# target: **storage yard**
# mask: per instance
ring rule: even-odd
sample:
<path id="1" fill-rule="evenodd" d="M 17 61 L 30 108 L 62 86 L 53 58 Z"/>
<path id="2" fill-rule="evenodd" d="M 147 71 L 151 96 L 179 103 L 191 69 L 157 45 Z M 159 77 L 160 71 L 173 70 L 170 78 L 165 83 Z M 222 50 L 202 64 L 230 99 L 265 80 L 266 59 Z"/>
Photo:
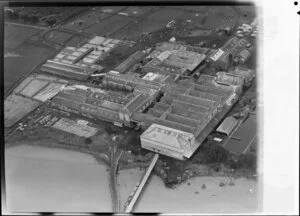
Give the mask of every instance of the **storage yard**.
<path id="1" fill-rule="evenodd" d="M 128 6 L 112 7 L 107 6 L 91 8 L 69 19 L 57 24 L 56 28 L 46 32 L 33 44 L 25 43 L 15 50 L 24 57 L 5 61 L 5 82 L 10 82 L 17 86 L 5 100 L 5 133 L 10 134 L 7 138 L 7 145 L 15 145 L 23 139 L 30 140 L 48 139 L 56 141 L 55 147 L 67 148 L 90 153 L 113 170 L 118 166 L 123 169 L 148 166 L 154 154 L 159 153 L 160 157 L 154 169 L 155 174 L 161 177 L 169 188 L 186 181 L 194 176 L 203 175 L 201 166 L 207 166 L 206 173 L 217 175 L 216 166 L 228 171 L 238 167 L 228 175 L 241 176 L 246 174 L 239 171 L 245 169 L 248 177 L 256 173 L 255 166 L 238 165 L 240 160 L 254 142 L 254 134 L 239 141 L 233 140 L 222 142 L 232 135 L 238 137 L 251 122 L 237 123 L 243 116 L 254 110 L 256 93 L 250 100 L 243 100 L 254 87 L 256 69 L 249 62 L 256 58 L 255 37 L 251 35 L 255 26 L 241 37 L 235 34 L 238 30 L 240 12 L 233 7 L 149 7 L 140 7 Z M 191 34 L 180 37 L 185 30 L 184 23 L 189 23 Z M 16 73 L 24 75 L 32 73 L 17 83 L 18 78 L 12 78 Z M 45 46 L 50 41 L 61 45 Z M 213 139 L 216 133 L 222 138 Z"/>

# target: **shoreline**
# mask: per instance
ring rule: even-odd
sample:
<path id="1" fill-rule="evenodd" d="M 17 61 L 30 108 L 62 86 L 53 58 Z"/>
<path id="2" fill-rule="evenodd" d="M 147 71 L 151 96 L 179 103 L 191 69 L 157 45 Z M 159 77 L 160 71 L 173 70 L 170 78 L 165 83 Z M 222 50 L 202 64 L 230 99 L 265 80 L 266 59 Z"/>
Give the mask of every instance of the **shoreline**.
<path id="1" fill-rule="evenodd" d="M 141 195 L 140 200 L 136 205 L 136 209 L 132 212 L 144 212 L 148 211 L 149 205 L 151 206 L 150 197 L 156 196 L 156 193 L 160 194 L 163 191 L 171 197 L 178 193 L 178 191 L 183 191 L 187 190 L 184 196 L 198 196 L 197 200 L 198 199 L 203 200 L 205 196 L 208 198 L 212 197 L 207 192 L 216 194 L 214 191 L 226 190 L 235 191 L 239 189 L 237 188 L 241 188 L 241 183 L 245 182 L 246 186 L 250 184 L 257 185 L 257 181 L 256 180 L 243 177 L 235 178 L 234 181 L 235 185 L 231 185 L 230 182 L 232 178 L 227 176 L 201 175 L 193 176 L 177 185 L 173 188 L 167 187 L 164 182 L 164 179 L 159 176 L 155 171 L 149 179 Z M 121 206 L 121 213 L 122 211 L 124 202 L 132 191 L 137 181 L 139 181 L 145 170 L 146 166 L 144 168 L 139 166 L 135 164 L 133 167 L 124 167 L 117 172 L 118 185 L 117 187 L 120 194 Z M 39 145 L 35 144 L 31 145 L 27 144 L 14 145 L 14 147 L 23 146 L 36 146 L 47 149 L 52 149 L 44 143 L 44 145 Z M 109 172 L 108 167 L 104 163 L 100 163 L 95 159 L 95 165 L 105 166 L 107 172 Z M 79 152 L 73 149 L 72 148 L 72 152 L 77 153 L 81 153 L 85 154 L 89 156 L 94 156 L 86 152 Z M 163 204 L 153 203 L 159 206 L 163 209 L 168 207 L 160 206 Z M 207 188 L 203 189 L 200 185 L 204 183 Z M 61 148 L 55 148 L 53 149 L 61 149 L 69 151 L 71 149 Z M 181 197 L 176 200 L 179 202 L 184 202 Z M 131 179 L 124 181 L 124 175 Z M 222 186 L 220 186 L 220 182 L 224 182 Z M 247 187 L 242 187 L 243 190 L 247 189 Z M 158 189 L 154 191 L 153 187 Z M 158 213 L 160 209 L 157 206 Z M 42 157 L 38 159 L 44 159 Z M 170 205 L 168 202 L 166 205 Z M 96 157 L 91 157 L 94 159 Z M 206 205 L 210 205 L 209 203 Z"/>
<path id="2" fill-rule="evenodd" d="M 5 148 L 10 148 L 19 146 L 24 145 L 35 146 L 49 148 L 54 148 L 86 154 L 93 157 L 99 165 L 105 165 L 107 169 L 110 169 L 110 166 L 104 153 L 96 153 L 82 147 L 78 147 L 73 145 L 72 146 L 66 145 L 50 144 L 46 142 L 38 143 L 32 142 L 20 143 L 20 140 L 11 145 L 5 145 Z M 235 180 L 244 178 L 250 180 L 257 181 L 257 177 L 252 177 L 245 175 L 233 173 L 223 172 L 213 172 L 209 166 L 204 164 L 204 165 L 199 164 L 199 166 L 205 167 L 211 171 L 205 172 L 211 174 L 200 173 L 194 173 L 178 183 L 173 186 L 175 187 L 169 187 L 165 185 L 166 188 L 172 189 L 176 188 L 190 180 L 194 179 L 198 177 L 224 177 L 231 178 Z M 144 171 L 148 167 L 148 162 L 136 162 L 135 164 L 125 165 L 119 165 L 119 172 L 129 170 L 135 169 Z M 159 171 L 157 167 L 153 171 L 153 175 L 159 177 L 165 183 L 165 179 Z"/>

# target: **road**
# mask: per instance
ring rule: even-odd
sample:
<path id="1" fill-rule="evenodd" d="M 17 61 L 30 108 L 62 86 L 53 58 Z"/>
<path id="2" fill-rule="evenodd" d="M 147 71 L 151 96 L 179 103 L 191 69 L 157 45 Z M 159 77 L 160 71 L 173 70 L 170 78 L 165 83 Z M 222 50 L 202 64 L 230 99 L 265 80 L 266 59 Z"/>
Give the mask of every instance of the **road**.
<path id="1" fill-rule="evenodd" d="M 113 206 L 113 212 L 120 212 L 120 197 L 118 192 L 117 183 L 117 177 L 118 165 L 119 159 L 120 159 L 123 152 L 122 150 L 117 149 L 116 143 L 114 141 L 113 144 L 111 151 L 110 160 L 110 187 L 112 200 Z"/>
<path id="2" fill-rule="evenodd" d="M 11 22 L 7 22 L 6 20 L 5 24 L 19 26 L 24 27 L 33 28 L 41 30 L 46 30 L 50 28 L 37 26 L 25 24 Z"/>

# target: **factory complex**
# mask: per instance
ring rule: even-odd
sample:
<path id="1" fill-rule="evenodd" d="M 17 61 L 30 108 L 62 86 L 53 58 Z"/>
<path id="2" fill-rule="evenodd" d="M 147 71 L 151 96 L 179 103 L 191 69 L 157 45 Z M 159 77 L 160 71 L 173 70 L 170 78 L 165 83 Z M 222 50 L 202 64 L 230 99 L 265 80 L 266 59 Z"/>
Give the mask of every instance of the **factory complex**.
<path id="1" fill-rule="evenodd" d="M 20 97 L 35 101 L 32 109 L 36 108 L 40 103 L 45 102 L 55 108 L 97 120 L 102 120 L 110 122 L 117 126 L 140 129 L 144 131 L 140 138 L 142 148 L 182 160 L 190 158 L 200 145 L 225 116 L 239 98 L 244 85 L 251 83 L 254 77 L 254 71 L 241 67 L 226 70 L 233 61 L 241 55 L 247 58 L 242 52 L 249 42 L 245 39 L 232 38 L 223 46 L 211 54 L 207 54 L 207 49 L 171 42 L 163 42 L 158 44 L 152 52 L 136 51 L 120 64 L 103 74 L 103 67 L 98 63 L 113 49 L 117 49 L 120 44 L 132 44 L 119 40 L 97 36 L 78 47 L 66 47 L 51 60 L 49 60 L 41 67 L 41 71 L 56 76 L 48 76 L 41 74 L 28 76 L 13 92 Z M 196 80 L 186 78 L 203 64 L 207 64 L 221 70 L 214 75 L 202 75 Z M 143 73 L 134 75 L 127 73 L 135 64 L 139 64 L 143 59 L 147 60 L 141 67 Z M 65 120 L 60 120 L 53 127 L 63 130 L 69 123 Z M 89 81 L 96 74 L 101 74 L 101 83 L 96 84 Z M 86 132 L 82 132 L 83 136 L 90 136 L 96 132 L 92 129 Z M 9 121 L 8 127 L 22 117 L 18 117 L 14 122 Z M 69 129 L 74 131 L 82 125 Z M 219 129 L 225 133 L 226 129 Z"/>

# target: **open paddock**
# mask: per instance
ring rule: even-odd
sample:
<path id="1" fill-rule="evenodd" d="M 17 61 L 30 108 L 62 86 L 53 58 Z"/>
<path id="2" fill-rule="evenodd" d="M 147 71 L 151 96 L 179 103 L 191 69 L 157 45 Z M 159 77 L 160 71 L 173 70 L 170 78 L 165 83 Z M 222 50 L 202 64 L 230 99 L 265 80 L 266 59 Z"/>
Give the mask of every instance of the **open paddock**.
<path id="1" fill-rule="evenodd" d="M 137 40 L 143 33 L 147 33 L 156 31 L 164 27 L 165 25 L 159 22 L 145 21 L 138 23 L 124 28 L 119 31 L 118 31 L 113 34 L 112 35 L 113 38 L 121 39 L 125 38 L 129 40 Z"/>
<path id="2" fill-rule="evenodd" d="M 165 25 L 172 20 L 173 20 L 182 16 L 185 12 L 181 10 L 176 9 L 172 9 L 164 7 L 157 10 L 150 15 L 145 19 L 147 23 L 148 22 L 152 22 L 150 21 L 156 22 L 160 22 L 164 25 Z"/>
<path id="3" fill-rule="evenodd" d="M 212 6 L 207 8 L 209 9 L 207 10 L 208 14 L 204 23 L 204 28 L 216 29 L 217 28 L 231 27 L 231 28 L 235 26 L 238 20 L 238 15 L 235 10 L 231 7 L 227 6 L 222 6 L 214 7 Z"/>
<path id="4" fill-rule="evenodd" d="M 41 104 L 40 103 L 31 99 L 23 97 L 18 95 L 12 94 L 5 99 L 4 106 L 4 121 L 5 127 L 10 127 L 12 126 L 19 121 L 29 113 L 39 106 Z"/>
<path id="5" fill-rule="evenodd" d="M 138 16 L 136 17 L 142 16 L 146 13 L 150 11 L 153 8 L 150 6 L 131 6 L 129 7 L 128 7 L 122 11 L 122 13 L 126 13 L 130 16 Z"/>
<path id="6" fill-rule="evenodd" d="M 103 6 L 105 7 L 101 7 L 100 10 L 101 11 L 107 13 L 112 13 L 114 14 L 119 12 L 126 8 L 126 6 Z"/>
<path id="7" fill-rule="evenodd" d="M 51 31 L 49 32 L 45 35 L 45 39 L 55 43 L 61 44 L 70 39 L 73 35 L 69 33 L 58 31 Z"/>
<path id="8" fill-rule="evenodd" d="M 4 59 L 4 80 L 8 83 L 5 87 L 5 93 L 11 88 L 21 79 L 26 76 L 31 72 L 38 66 L 44 62 L 57 52 L 54 48 L 43 46 L 39 46 L 29 43 L 25 43 L 14 51 L 20 56 L 18 57 L 8 57 Z"/>
<path id="9" fill-rule="evenodd" d="M 129 17 L 117 15 L 114 15 L 104 20 L 99 22 L 84 30 L 85 32 L 89 33 L 103 36 L 104 35 L 108 36 L 121 28 L 129 24 L 133 21 L 133 19 Z"/>
<path id="10" fill-rule="evenodd" d="M 205 12 L 207 8 L 207 6 L 200 6 L 194 5 L 196 6 L 169 6 L 169 8 L 172 8 L 176 9 L 189 11 L 200 12 Z"/>
<path id="11" fill-rule="evenodd" d="M 101 11 L 96 10 L 89 13 L 83 15 L 72 20 L 66 24 L 61 27 L 67 29 L 68 29 L 76 31 L 80 31 L 85 29 L 97 23 L 97 22 L 112 16 L 111 14 L 101 12 Z"/>
<path id="12" fill-rule="evenodd" d="M 84 42 L 82 41 L 86 41 L 88 38 L 84 36 L 80 36 L 76 35 L 77 36 L 73 36 L 71 39 L 66 42 L 65 43 L 66 46 L 71 46 L 78 47 L 79 45 L 80 44 Z"/>
<path id="13" fill-rule="evenodd" d="M 4 27 L 4 51 L 6 52 L 14 49 L 21 45 L 23 43 L 32 36 L 41 32 L 41 30 L 34 28 L 25 27 L 17 25 L 9 24 L 5 24 Z"/>

